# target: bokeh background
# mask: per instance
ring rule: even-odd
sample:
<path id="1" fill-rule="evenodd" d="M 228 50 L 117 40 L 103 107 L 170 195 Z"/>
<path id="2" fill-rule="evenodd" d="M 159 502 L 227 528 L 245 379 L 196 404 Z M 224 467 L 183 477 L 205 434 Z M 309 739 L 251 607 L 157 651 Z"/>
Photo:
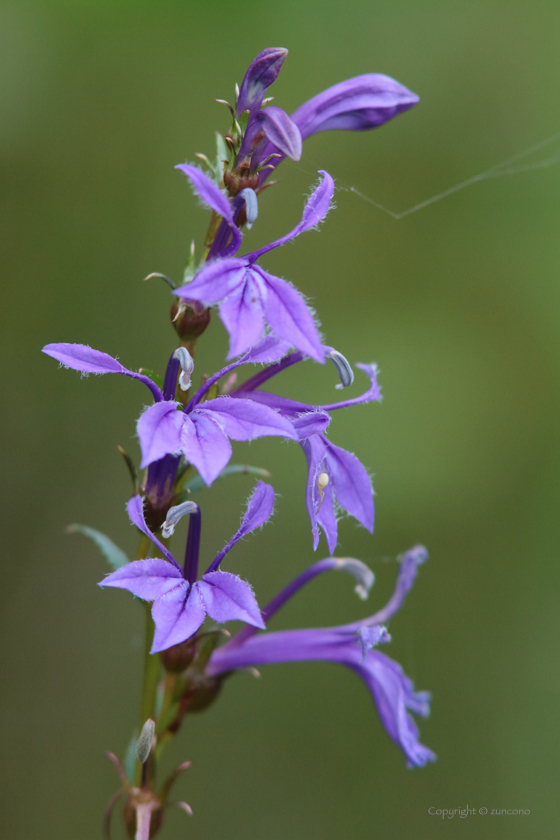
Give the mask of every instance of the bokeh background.
<path id="1" fill-rule="evenodd" d="M 286 46 L 291 52 L 271 93 L 289 113 L 323 88 L 354 75 L 375 71 L 392 75 L 422 96 L 420 106 L 375 132 L 321 134 L 306 141 L 301 164 L 282 163 L 279 184 L 261 197 L 261 217 L 246 241 L 254 248 L 293 227 L 318 167 L 395 211 L 403 210 L 559 132 L 560 8 L 557 2 L 393 0 L 243 2 L 16 0 L 0 3 L 2 210 L 2 587 L 2 835 L 8 839 L 99 837 L 101 813 L 118 780 L 103 751 L 124 752 L 136 720 L 141 671 L 142 612 L 126 593 L 101 591 L 94 586 L 106 569 L 95 548 L 82 537 L 63 534 L 67 522 L 81 522 L 103 530 L 130 553 L 136 544 L 123 507 L 131 489 L 116 444 L 138 456 L 133 424 L 146 398 L 141 385 L 118 377 L 80 378 L 38 352 L 50 341 L 82 342 L 119 356 L 124 365 L 162 370 L 176 343 L 168 320 L 169 292 L 163 283 L 141 279 L 156 269 L 180 280 L 191 237 L 201 242 L 207 221 L 173 164 L 213 151 L 213 131 L 227 129 L 227 112 L 213 98 L 229 98 L 253 56 L 265 46 Z M 368 561 L 377 576 L 370 609 L 384 603 L 396 579 L 396 556 L 417 541 L 431 551 L 405 607 L 392 622 L 390 653 L 434 700 L 431 720 L 421 722 L 422 740 L 439 754 L 438 764 L 412 771 L 384 731 L 365 688 L 354 674 L 328 663 L 263 667 L 261 680 L 238 675 L 210 711 L 189 719 L 164 764 L 189 758 L 194 764 L 176 788 L 195 810 L 193 820 L 170 810 L 162 837 L 282 840 L 557 837 L 560 736 L 559 584 L 560 168 L 552 166 L 482 182 L 398 221 L 343 188 L 324 227 L 266 258 L 266 268 L 289 278 L 316 301 L 328 340 L 354 361 L 378 361 L 385 400 L 335 417 L 330 439 L 355 452 L 375 474 L 376 528 L 373 537 L 348 519 L 341 522 L 339 553 Z M 261 603 L 315 558 L 303 500 L 305 468 L 300 448 L 274 440 L 236 446 L 235 460 L 268 467 L 279 498 L 274 523 L 236 548 L 227 567 L 252 580 Z M 335 576 L 314 582 L 274 622 L 274 628 L 336 624 L 367 614 L 348 581 Z M 202 492 L 204 552 L 209 556 L 232 534 L 253 480 L 241 475 Z M 310 363 L 285 374 L 277 389 L 314 402 L 334 399 L 335 372 Z M 224 331 L 216 317 L 200 346 L 197 373 L 217 370 L 227 348 Z M 531 809 L 526 816 L 480 816 L 442 821 L 427 809 L 476 807 Z M 526 162 L 538 162 L 560 151 L 558 142 Z"/>

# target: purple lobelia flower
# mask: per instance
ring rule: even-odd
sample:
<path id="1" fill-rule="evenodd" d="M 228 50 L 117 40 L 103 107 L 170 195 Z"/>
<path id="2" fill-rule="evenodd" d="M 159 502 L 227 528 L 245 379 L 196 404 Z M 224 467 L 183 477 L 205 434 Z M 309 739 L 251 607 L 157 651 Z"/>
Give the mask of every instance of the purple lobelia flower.
<path id="1" fill-rule="evenodd" d="M 201 521 L 200 510 L 194 502 L 187 502 L 170 510 L 164 528 L 164 533 L 170 534 L 181 515 L 190 514 L 190 520 L 184 568 L 179 565 L 173 556 L 148 528 L 144 516 L 142 499 L 137 495 L 127 503 L 130 520 L 157 546 L 166 559 L 150 558 L 129 563 L 107 576 L 99 585 L 125 589 L 146 601 L 153 601 L 152 614 L 156 628 L 151 653 L 156 653 L 188 639 L 199 629 L 207 614 L 218 623 L 238 619 L 263 630 L 265 626 L 251 587 L 236 575 L 218 570 L 221 561 L 237 541 L 265 523 L 273 512 L 274 492 L 271 486 L 259 480 L 248 502 L 247 509 L 239 529 L 210 565 L 201 580 L 197 580 Z"/>
<path id="2" fill-rule="evenodd" d="M 232 397 L 243 397 L 275 409 L 285 417 L 291 419 L 299 434 L 300 442 L 308 462 L 308 478 L 306 494 L 306 503 L 312 526 L 314 550 L 319 546 L 319 526 L 324 531 L 330 553 L 335 550 L 338 531 L 336 511 L 338 507 L 344 509 L 371 532 L 374 524 L 373 492 L 369 475 L 356 456 L 330 442 L 322 432 L 312 432 L 311 427 L 316 411 L 322 415 L 333 410 L 380 400 L 381 396 L 377 380 L 377 367 L 373 364 L 360 364 L 356 365 L 370 378 L 370 385 L 363 394 L 355 398 L 326 405 L 308 405 L 257 389 L 266 381 L 302 359 L 302 354 L 294 353 L 258 373 L 233 392 Z M 324 357 L 334 362 L 341 377 L 341 383 L 338 387 L 345 387 L 353 383 L 353 372 L 347 360 L 332 347 L 323 347 Z"/>
<path id="3" fill-rule="evenodd" d="M 162 486 L 168 484 L 181 454 L 196 467 L 204 481 L 209 485 L 227 464 L 232 452 L 229 439 L 246 441 L 265 436 L 280 436 L 298 441 L 300 434 L 289 418 L 281 415 L 276 409 L 247 400 L 234 399 L 224 396 L 202 402 L 212 385 L 228 372 L 243 364 L 272 362 L 281 357 L 290 346 L 271 337 L 266 337 L 241 359 L 211 377 L 184 408 L 173 399 L 179 368 L 184 367 L 179 382 L 192 372 L 192 360 L 185 348 L 179 348 L 170 359 L 163 392 L 150 378 L 126 369 L 112 356 L 82 345 L 70 344 L 51 344 L 44 347 L 43 351 L 68 367 L 84 373 L 118 373 L 141 380 L 149 387 L 156 402 L 141 415 L 138 424 L 138 432 L 142 454 L 141 468 L 158 463 L 157 473 L 149 477 L 149 483 Z M 329 424 L 329 417 L 324 413 L 315 419 L 313 428 L 323 430 Z"/>
<path id="4" fill-rule="evenodd" d="M 320 363 L 324 363 L 324 353 L 313 317 L 300 293 L 286 281 L 270 274 L 257 265 L 257 260 L 267 252 L 292 240 L 305 231 L 315 227 L 325 218 L 331 205 L 334 189 L 334 182 L 329 174 L 320 170 L 323 179 L 307 201 L 301 220 L 292 231 L 270 244 L 241 258 L 234 258 L 223 250 L 219 253 L 222 258 L 206 264 L 190 283 L 174 290 L 173 294 L 186 300 L 206 304 L 220 304 L 220 316 L 230 336 L 230 359 L 242 354 L 260 339 L 266 324 L 275 336 L 286 341 Z M 223 214 L 229 203 L 215 185 L 195 167 L 181 167 L 192 181 L 195 188 L 206 201 L 211 189 L 219 194 L 224 204 Z M 196 173 L 196 181 L 193 175 L 193 168 Z"/>
<path id="5" fill-rule="evenodd" d="M 237 104 L 237 117 L 245 111 L 249 111 L 249 118 L 236 163 L 237 167 L 244 167 L 255 173 L 266 160 L 270 169 L 260 168 L 260 185 L 285 155 L 299 161 L 302 141 L 313 134 L 327 130 L 341 130 L 362 131 L 378 127 L 417 104 L 419 97 L 393 79 L 383 74 L 366 74 L 346 80 L 320 93 L 299 107 L 290 117 L 280 108 L 273 106 L 260 110 L 267 87 L 276 79 L 287 53 L 281 47 L 262 50 L 251 64 L 242 83 Z"/>
<path id="6" fill-rule="evenodd" d="M 410 712 L 426 717 L 429 713 L 430 695 L 426 692 L 416 692 L 412 682 L 404 673 L 400 665 L 374 648 L 380 643 L 388 643 L 391 639 L 382 623 L 387 622 L 400 607 L 415 578 L 418 566 L 428 558 L 424 547 L 416 546 L 402 556 L 395 592 L 385 608 L 366 619 L 339 627 L 271 632 L 257 635 L 255 627 L 246 627 L 231 640 L 212 654 L 207 671 L 210 676 L 224 675 L 239 669 L 277 663 L 322 660 L 341 664 L 355 671 L 365 683 L 372 696 L 383 724 L 388 734 L 404 752 L 409 767 L 422 766 L 437 758 L 432 751 L 419 742 L 419 732 Z M 264 619 L 268 622 L 281 606 L 305 584 L 320 574 L 330 570 L 344 570 L 354 575 L 358 584 L 356 588 L 361 598 L 366 597 L 373 582 L 373 573 L 358 560 L 329 558 L 313 565 L 286 587 L 262 612 Z"/>

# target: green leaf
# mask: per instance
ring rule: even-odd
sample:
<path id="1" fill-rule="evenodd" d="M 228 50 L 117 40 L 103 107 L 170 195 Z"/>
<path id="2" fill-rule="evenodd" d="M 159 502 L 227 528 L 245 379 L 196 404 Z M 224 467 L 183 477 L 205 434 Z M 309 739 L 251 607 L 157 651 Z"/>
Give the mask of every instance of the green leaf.
<path id="1" fill-rule="evenodd" d="M 226 467 L 218 476 L 216 480 L 234 474 L 252 474 L 267 478 L 271 478 L 271 473 L 265 469 L 248 465 L 233 464 Z M 204 482 L 200 476 L 196 476 L 186 483 L 183 493 L 178 497 L 177 505 L 189 499 L 191 494 L 198 491 L 206 486 Z"/>
<path id="2" fill-rule="evenodd" d="M 77 524 L 73 524 L 66 527 L 66 533 L 81 533 L 91 539 L 97 546 L 113 570 L 117 570 L 127 564 L 129 560 L 127 556 L 111 539 L 101 532 L 84 525 Z"/>
<path id="3" fill-rule="evenodd" d="M 145 368 L 140 368 L 138 372 L 151 379 L 163 392 L 164 382 L 164 378 L 159 374 L 149 369 Z"/>

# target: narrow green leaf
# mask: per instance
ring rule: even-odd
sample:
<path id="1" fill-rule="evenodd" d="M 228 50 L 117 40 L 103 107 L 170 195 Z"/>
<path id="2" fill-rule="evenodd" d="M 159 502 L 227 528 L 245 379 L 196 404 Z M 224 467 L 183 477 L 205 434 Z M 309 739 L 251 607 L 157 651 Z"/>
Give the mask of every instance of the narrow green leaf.
<path id="1" fill-rule="evenodd" d="M 252 474 L 257 475 L 263 478 L 271 478 L 271 473 L 265 469 L 248 465 L 231 464 L 227 466 L 218 476 L 216 480 L 234 474 Z M 200 476 L 196 476 L 185 484 L 184 492 L 178 498 L 177 505 L 189 499 L 192 493 L 196 492 L 206 486 Z"/>
<path id="2" fill-rule="evenodd" d="M 127 556 L 111 539 L 101 532 L 84 525 L 77 524 L 73 524 L 66 527 L 66 533 L 81 533 L 91 539 L 97 546 L 113 570 L 117 570 L 127 564 L 129 560 Z"/>

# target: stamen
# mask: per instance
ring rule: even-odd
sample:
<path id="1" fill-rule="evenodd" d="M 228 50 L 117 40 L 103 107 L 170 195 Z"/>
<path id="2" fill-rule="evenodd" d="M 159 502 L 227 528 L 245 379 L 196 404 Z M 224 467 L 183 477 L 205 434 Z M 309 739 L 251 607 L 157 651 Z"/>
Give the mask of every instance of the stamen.
<path id="1" fill-rule="evenodd" d="M 182 391 L 186 391 L 190 388 L 191 382 L 191 375 L 194 370 L 194 360 L 186 348 L 180 346 L 173 354 L 173 358 L 177 359 L 182 369 L 182 372 L 179 377 L 179 385 Z"/>
<path id="2" fill-rule="evenodd" d="M 357 585 L 354 590 L 361 600 L 367 600 L 369 592 L 375 581 L 375 576 L 372 570 L 362 562 L 353 558 L 336 558 L 337 569 L 352 574 L 357 582 Z"/>
<path id="3" fill-rule="evenodd" d="M 342 383 L 336 385 L 335 388 L 339 390 L 352 384 L 354 380 L 354 374 L 351 366 L 347 360 L 342 354 L 332 348 L 325 356 L 332 361 L 336 368 Z"/>
<path id="4" fill-rule="evenodd" d="M 183 516 L 194 513 L 198 510 L 198 506 L 193 501 L 187 501 L 179 505 L 171 507 L 168 512 L 166 519 L 162 527 L 162 536 L 166 539 L 173 535 L 175 527 Z"/>
<path id="5" fill-rule="evenodd" d="M 258 215 L 258 200 L 256 194 L 252 188 L 245 188 L 239 192 L 239 196 L 243 198 L 245 202 L 246 219 L 247 229 L 251 228 Z"/>

